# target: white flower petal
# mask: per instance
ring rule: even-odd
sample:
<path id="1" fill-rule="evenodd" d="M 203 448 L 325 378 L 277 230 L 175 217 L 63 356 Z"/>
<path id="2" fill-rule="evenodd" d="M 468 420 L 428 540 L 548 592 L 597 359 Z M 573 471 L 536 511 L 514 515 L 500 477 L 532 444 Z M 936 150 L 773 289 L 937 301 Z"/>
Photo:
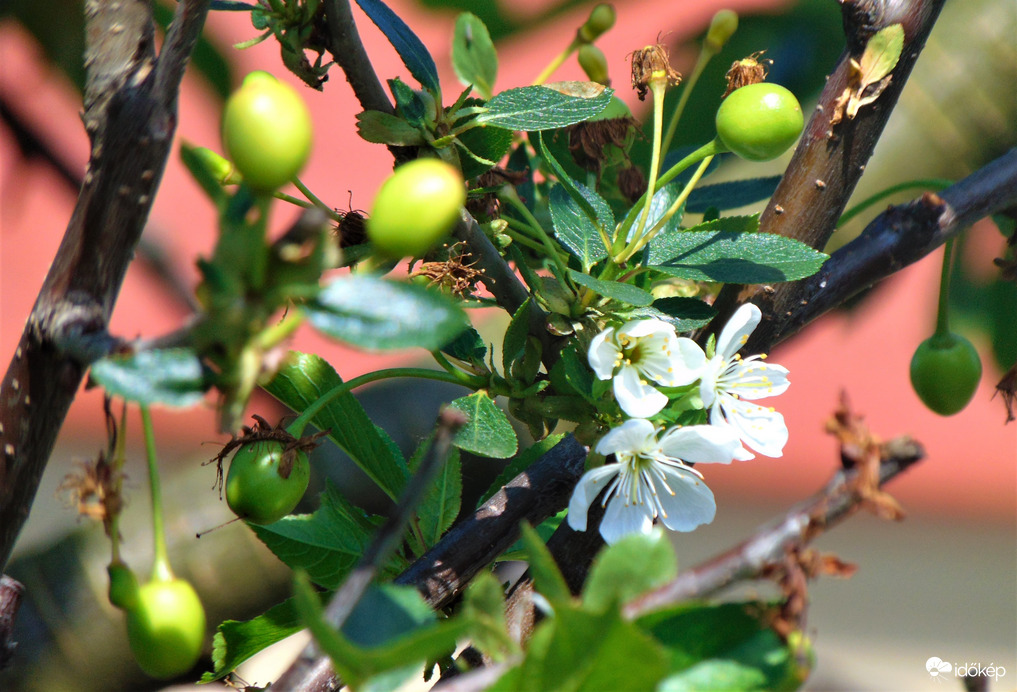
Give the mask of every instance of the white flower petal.
<path id="1" fill-rule="evenodd" d="M 673 493 L 656 481 L 658 498 L 663 514 L 657 518 L 670 530 L 686 532 L 693 530 L 700 525 L 712 522 L 716 513 L 716 505 L 713 493 L 702 480 L 690 471 L 683 469 L 672 467 L 665 471 L 667 483 Z"/>
<path id="2" fill-rule="evenodd" d="M 605 541 L 609 544 L 615 543 L 625 536 L 634 533 L 648 534 L 652 529 L 652 518 L 649 508 L 642 504 L 626 504 L 626 499 L 620 495 L 616 495 L 609 503 L 600 526 L 600 532 Z"/>
<path id="3" fill-rule="evenodd" d="M 729 393 L 736 394 L 742 399 L 753 400 L 774 396 L 784 393 L 790 385 L 788 378 L 789 370 L 779 365 L 769 364 L 759 360 L 746 360 L 740 363 L 725 379 L 734 380 L 728 388 Z"/>
<path id="4" fill-rule="evenodd" d="M 740 306 L 724 326 L 717 341 L 716 353 L 728 361 L 744 346 L 749 336 L 758 325 L 761 319 L 761 312 L 759 308 L 750 302 Z"/>
<path id="5" fill-rule="evenodd" d="M 782 451 L 788 439 L 788 431 L 782 415 L 773 409 L 745 402 L 726 395 L 719 403 L 729 425 L 736 429 L 738 435 L 746 446 L 763 455 L 776 458 L 782 456 Z"/>
<path id="6" fill-rule="evenodd" d="M 611 464 L 587 471 L 577 484 L 570 499 L 567 516 L 569 525 L 575 531 L 585 531 L 587 526 L 587 516 L 589 508 L 600 493 L 608 484 L 610 478 L 618 474 L 622 470 L 619 464 Z"/>
<path id="7" fill-rule="evenodd" d="M 613 328 L 608 328 L 595 336 L 591 341 L 588 353 L 588 359 L 591 367 L 599 379 L 604 380 L 611 378 L 620 354 L 620 350 L 614 342 L 613 338 L 614 332 Z"/>
<path id="8" fill-rule="evenodd" d="M 633 366 L 623 366 L 620 372 L 613 378 L 613 391 L 618 404 L 627 415 L 637 418 L 644 418 L 658 413 L 668 403 L 668 398 L 643 380 L 639 372 Z"/>
<path id="9" fill-rule="evenodd" d="M 728 426 L 704 425 L 697 425 L 678 428 L 673 428 L 666 432 L 660 441 L 660 449 L 670 458 L 696 463 L 729 463 L 734 459 L 737 449 L 741 446 L 735 431 Z"/>
<path id="10" fill-rule="evenodd" d="M 647 319 L 628 322 L 620 328 L 619 333 L 634 338 L 661 337 L 676 337 L 676 333 L 674 327 L 670 323 L 657 319 Z"/>
<path id="11" fill-rule="evenodd" d="M 626 420 L 621 426 L 614 428 L 601 438 L 596 447 L 597 452 L 605 456 L 622 452 L 633 454 L 656 447 L 656 429 L 650 421 L 639 418 Z"/>

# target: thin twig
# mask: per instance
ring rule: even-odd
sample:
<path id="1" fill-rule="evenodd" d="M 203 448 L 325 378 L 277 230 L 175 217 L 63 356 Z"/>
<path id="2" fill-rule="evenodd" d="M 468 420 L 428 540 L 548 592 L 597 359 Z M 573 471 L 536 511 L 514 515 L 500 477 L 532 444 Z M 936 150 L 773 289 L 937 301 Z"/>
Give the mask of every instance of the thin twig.
<path id="1" fill-rule="evenodd" d="M 324 618 L 333 628 L 340 629 L 380 570 L 395 551 L 404 537 L 405 530 L 416 509 L 440 468 L 446 461 L 453 436 L 466 422 L 465 415 L 451 408 L 445 408 L 441 413 L 432 445 L 417 471 L 410 479 L 390 517 L 379 530 L 356 566 L 333 596 L 325 610 Z M 311 641 L 274 686 L 280 690 L 295 689 L 294 685 L 305 685 L 310 672 L 332 676 L 331 671 L 321 665 L 323 656 L 316 643 Z"/>
<path id="2" fill-rule="evenodd" d="M 705 598 L 736 582 L 760 577 L 768 566 L 780 561 L 789 546 L 806 544 L 856 511 L 866 498 L 856 490 L 856 480 L 863 470 L 856 468 L 838 472 L 826 488 L 765 527 L 744 542 L 705 562 L 678 575 L 673 581 L 630 602 L 623 610 L 625 616 L 631 619 L 682 601 Z M 920 445 L 907 438 L 898 438 L 887 443 L 880 452 L 879 481 L 880 487 L 923 458 L 924 452 Z"/>

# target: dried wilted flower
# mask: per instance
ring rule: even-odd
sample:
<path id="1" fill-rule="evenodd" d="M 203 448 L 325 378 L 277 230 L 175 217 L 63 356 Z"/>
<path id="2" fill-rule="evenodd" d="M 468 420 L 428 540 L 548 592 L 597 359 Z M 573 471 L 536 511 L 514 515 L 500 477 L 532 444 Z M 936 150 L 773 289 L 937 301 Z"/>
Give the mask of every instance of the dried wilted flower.
<path id="1" fill-rule="evenodd" d="M 103 522 L 108 535 L 110 531 L 110 521 L 122 511 L 124 503 L 121 493 L 123 474 L 115 470 L 104 453 L 100 452 L 95 460 L 78 461 L 74 464 L 80 468 L 78 472 L 67 474 L 56 491 L 66 493 L 69 506 L 75 507 L 79 515 Z"/>
<path id="2" fill-rule="evenodd" d="M 647 191 L 647 182 L 643 171 L 637 165 L 632 165 L 620 171 L 618 177 L 618 187 L 623 196 L 632 204 L 636 201 Z"/>
<path id="3" fill-rule="evenodd" d="M 725 97 L 736 89 L 747 85 L 761 82 L 765 80 L 768 73 L 769 65 L 773 64 L 772 59 L 759 59 L 766 51 L 757 51 L 748 57 L 734 62 L 726 75 L 727 89 L 721 98 Z"/>
<path id="4" fill-rule="evenodd" d="M 668 50 L 662 45 L 656 44 L 651 46 L 647 46 L 630 54 L 632 66 L 632 84 L 640 100 L 644 100 L 647 92 L 653 82 L 665 80 L 667 84 L 676 85 L 681 82 L 682 76 L 670 65 Z"/>
<path id="5" fill-rule="evenodd" d="M 624 150 L 638 123 L 634 118 L 626 116 L 593 121 L 583 121 L 566 128 L 569 136 L 569 149 L 576 163 L 585 170 L 599 173 L 606 158 L 605 147 L 611 145 Z"/>
<path id="6" fill-rule="evenodd" d="M 445 289 L 458 296 L 465 297 L 472 293 L 483 274 L 483 269 L 473 269 L 475 262 L 470 262 L 472 255 L 464 251 L 462 243 L 456 243 L 448 249 L 448 260 L 442 261 L 423 262 L 410 276 L 423 276 L 429 278 L 431 283 Z"/>

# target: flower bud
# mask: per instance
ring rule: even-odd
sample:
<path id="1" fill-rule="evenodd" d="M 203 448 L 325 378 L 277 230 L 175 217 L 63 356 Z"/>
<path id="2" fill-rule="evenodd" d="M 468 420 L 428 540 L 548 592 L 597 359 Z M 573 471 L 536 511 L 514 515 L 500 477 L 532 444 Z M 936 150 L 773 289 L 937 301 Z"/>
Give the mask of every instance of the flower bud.
<path id="1" fill-rule="evenodd" d="M 608 86 L 610 85 L 607 62 L 604 53 L 596 46 L 592 44 L 584 44 L 579 48 L 577 57 L 580 65 L 590 80 Z"/>
<path id="2" fill-rule="evenodd" d="M 208 148 L 204 147 L 194 147 L 192 152 L 199 160 L 202 164 L 214 177 L 217 182 L 222 185 L 230 185 L 239 184 L 242 179 L 241 175 L 236 170 L 232 163 L 219 154 Z"/>
<path id="3" fill-rule="evenodd" d="M 580 41 L 584 43 L 591 43 L 608 30 L 614 25 L 616 18 L 616 14 L 613 5 L 605 3 L 601 3 L 594 7 L 585 23 L 578 30 L 577 36 Z"/>
<path id="4" fill-rule="evenodd" d="M 705 41 L 705 48 L 709 51 L 714 53 L 718 52 L 728 41 L 737 29 L 738 25 L 738 16 L 735 11 L 728 9 L 722 9 L 715 14 L 711 22 Z"/>

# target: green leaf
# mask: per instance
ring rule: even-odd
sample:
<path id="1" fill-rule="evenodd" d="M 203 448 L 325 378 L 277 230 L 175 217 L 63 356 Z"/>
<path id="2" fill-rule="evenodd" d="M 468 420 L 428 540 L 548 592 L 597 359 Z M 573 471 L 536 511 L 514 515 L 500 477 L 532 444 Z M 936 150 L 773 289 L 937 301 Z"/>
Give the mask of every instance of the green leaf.
<path id="1" fill-rule="evenodd" d="M 212 655 L 213 671 L 203 673 L 200 682 L 204 684 L 219 680 L 235 670 L 239 665 L 264 649 L 303 629 L 292 598 L 288 599 L 249 621 L 226 620 L 219 625 L 213 638 Z"/>
<path id="2" fill-rule="evenodd" d="M 675 673 L 659 688 L 673 691 L 698 690 L 780 690 L 787 682 L 798 678 L 796 655 L 766 623 L 772 607 L 760 602 L 715 604 L 685 604 L 640 618 L 637 623 L 667 647 L 670 657 L 670 669 Z"/>
<path id="3" fill-rule="evenodd" d="M 613 220 L 609 206 L 594 192 L 576 183 L 576 187 L 590 206 L 600 206 L 596 216 L 604 215 L 599 225 L 591 220 L 589 215 L 570 195 L 562 185 L 554 185 L 549 195 L 549 209 L 556 239 L 581 263 L 584 273 L 589 273 L 591 267 L 608 254 L 601 236 L 601 229 L 605 232 L 613 228 Z"/>
<path id="4" fill-rule="evenodd" d="M 505 414 L 484 391 L 478 391 L 471 395 L 454 400 L 448 406 L 467 415 L 468 421 L 458 432 L 452 440 L 453 445 L 461 449 L 481 456 L 493 458 L 508 458 L 515 454 L 518 448 L 518 441 L 514 430 Z"/>
<path id="5" fill-rule="evenodd" d="M 392 114 L 369 110 L 357 114 L 357 127 L 359 136 L 368 142 L 404 146 L 419 146 L 425 143 L 423 136 L 418 129 L 405 120 Z"/>
<path id="6" fill-rule="evenodd" d="M 388 39 L 413 77 L 433 94 L 440 95 L 440 86 L 436 66 L 432 57 L 424 45 L 408 26 L 389 7 L 379 0 L 357 0 L 357 4 L 378 27 Z"/>
<path id="7" fill-rule="evenodd" d="M 496 95 L 487 102 L 487 111 L 478 115 L 477 121 L 496 127 L 516 131 L 539 131 L 559 128 L 585 120 L 599 113 L 610 103 L 611 89 L 601 86 L 592 97 L 573 96 L 545 86 L 529 86 L 507 90 Z"/>
<path id="8" fill-rule="evenodd" d="M 749 233 L 758 231 L 759 227 L 759 214 L 755 214 L 744 216 L 727 216 L 714 219 L 698 224 L 687 229 L 683 232 L 724 231 L 738 233 Z"/>
<path id="9" fill-rule="evenodd" d="M 877 32 L 869 38 L 860 61 L 861 72 L 863 83 L 868 84 L 881 80 L 886 76 L 896 67 L 903 49 L 904 37 L 903 27 L 900 23 L 887 26 Z"/>
<path id="10" fill-rule="evenodd" d="M 460 307 L 440 293 L 412 284 L 389 281 L 373 275 L 356 274 L 333 281 L 306 307 L 311 323 L 321 331 L 332 337 L 362 348 L 375 350 L 407 348 L 417 346 L 431 351 L 439 348 L 461 333 L 467 326 L 466 315 Z"/>
<path id="11" fill-rule="evenodd" d="M 331 400 L 311 421 L 319 430 L 328 430 L 330 438 L 392 499 L 397 499 L 407 479 L 406 463 L 398 449 L 385 432 L 373 424 L 360 403 L 351 393 L 347 392 Z M 319 356 L 292 351 L 287 356 L 276 376 L 264 389 L 295 411 L 301 411 L 343 382 L 333 368 Z"/>
<path id="12" fill-rule="evenodd" d="M 515 313 L 511 320 L 503 338 L 502 357 L 503 370 L 510 373 L 512 363 L 523 355 L 529 333 L 529 311 L 531 299 L 529 296 Z"/>
<path id="13" fill-rule="evenodd" d="M 677 560 L 673 548 L 664 532 L 658 530 L 648 535 L 632 534 L 601 551 L 595 559 L 584 586 L 582 599 L 584 607 L 594 612 L 599 612 L 625 603 L 639 595 L 673 579 L 677 573 Z"/>
<path id="14" fill-rule="evenodd" d="M 91 379 L 103 386 L 108 394 L 145 405 L 156 404 L 178 407 L 191 407 L 202 400 L 210 379 L 206 370 L 196 352 L 185 348 L 144 350 L 125 355 L 110 355 L 92 364 L 90 373 Z"/>
<path id="15" fill-rule="evenodd" d="M 435 622 L 434 615 L 415 588 L 390 585 L 372 585 L 347 619 L 340 631 L 335 630 L 323 619 L 321 606 L 305 576 L 298 572 L 295 581 L 295 604 L 302 621 L 310 630 L 319 646 L 330 656 L 338 672 L 345 682 L 356 688 L 365 680 L 381 673 L 408 669 L 408 664 L 435 659 L 454 650 L 457 638 L 465 634 L 469 622 L 460 618 Z"/>
<path id="16" fill-rule="evenodd" d="M 548 618 L 540 624 L 530 640 L 526 658 L 520 666 L 514 669 L 488 689 L 494 692 L 528 692 L 532 690 L 578 691 L 623 690 L 652 691 L 667 672 L 666 655 L 661 646 L 631 623 L 622 620 L 617 610 L 612 609 L 602 614 L 593 614 L 570 608 L 558 608 L 553 618 Z"/>
<path id="17" fill-rule="evenodd" d="M 564 607 L 571 602 L 572 597 L 564 578 L 553 557 L 542 539 L 530 525 L 524 522 L 520 527 L 522 544 L 529 554 L 529 568 L 536 588 L 555 608 Z"/>
<path id="18" fill-rule="evenodd" d="M 588 288 L 599 295 L 627 304 L 637 306 L 649 306 L 654 300 L 652 294 L 636 286 L 616 281 L 610 281 L 600 280 L 572 269 L 568 269 L 569 276 L 578 284 Z"/>
<path id="19" fill-rule="evenodd" d="M 462 470 L 459 449 L 452 448 L 434 481 L 425 493 L 416 511 L 417 525 L 425 543 L 424 548 L 428 549 L 436 544 L 456 519 L 461 508 L 462 490 Z"/>
<path id="20" fill-rule="evenodd" d="M 327 589 L 337 589 L 357 562 L 371 537 L 371 526 L 363 512 L 348 503 L 330 482 L 321 496 L 321 506 L 311 515 L 292 515 L 270 525 L 249 525 L 257 536 L 281 561 L 291 568 L 305 570 L 314 583 Z"/>
<path id="21" fill-rule="evenodd" d="M 515 456 L 492 483 L 488 490 L 483 494 L 478 502 L 478 507 L 484 503 L 501 488 L 526 469 L 540 457 L 549 451 L 564 438 L 564 434 L 549 436 L 535 443 Z"/>
<path id="22" fill-rule="evenodd" d="M 678 232 L 656 237 L 650 248 L 649 263 L 653 268 L 669 275 L 689 280 L 752 284 L 757 283 L 771 283 L 795 280 L 814 274 L 828 257 L 799 241 L 769 233 L 691 232 Z"/>
<path id="23" fill-rule="evenodd" d="M 496 661 L 502 660 L 506 654 L 518 653 L 519 648 L 508 632 L 505 611 L 505 601 L 502 585 L 490 571 L 482 571 L 471 582 L 466 592 L 461 616 L 470 621 L 472 644 L 485 654 L 492 657 Z"/>
<path id="24" fill-rule="evenodd" d="M 459 143 L 473 155 L 460 156 L 464 179 L 470 179 L 476 177 L 489 170 L 492 166 L 490 162 L 496 163 L 502 159 L 511 147 L 514 134 L 510 131 L 495 127 L 477 126 L 462 132 L 457 138 Z M 474 157 L 479 157 L 483 162 Z"/>
<path id="25" fill-rule="evenodd" d="M 448 343 L 441 347 L 440 352 L 457 359 L 475 365 L 483 365 L 487 352 L 487 346 L 478 332 L 473 327 L 469 327 Z"/>
<path id="26" fill-rule="evenodd" d="M 452 47 L 452 64 L 458 78 L 465 85 L 472 85 L 487 100 L 492 96 L 498 68 L 498 61 L 496 51 L 487 29 L 483 22 L 471 13 L 467 12 L 459 15 L 455 25 Z"/>
<path id="27" fill-rule="evenodd" d="M 652 199 L 645 229 L 650 229 L 661 219 L 679 196 L 683 188 L 682 183 L 672 182 L 656 190 Z M 684 206 L 681 206 L 667 221 L 650 243 L 651 251 L 654 243 L 660 242 L 656 239 L 680 230 L 680 224 L 684 214 Z M 639 219 L 643 213 L 643 206 L 633 206 L 626 215 L 625 224 L 631 222 L 629 240 L 639 225 Z"/>
<path id="28" fill-rule="evenodd" d="M 655 300 L 649 308 L 658 312 L 656 316 L 674 325 L 677 332 L 687 332 L 706 325 L 716 316 L 717 312 L 713 307 L 696 298 L 680 297 L 668 297 Z"/>
<path id="29" fill-rule="evenodd" d="M 702 213 L 713 207 L 721 211 L 745 206 L 771 197 L 782 178 L 780 175 L 766 177 L 738 180 L 697 187 L 688 197 L 686 208 L 689 213 Z"/>
<path id="30" fill-rule="evenodd" d="M 537 139 L 541 156 L 544 162 L 551 170 L 571 199 L 591 223 L 598 225 L 608 232 L 613 232 L 615 222 L 613 213 L 607 202 L 595 191 L 588 188 L 573 180 L 547 146 L 542 134 L 537 134 Z"/>
<path id="31" fill-rule="evenodd" d="M 212 157 L 215 153 L 200 147 L 194 147 L 182 142 L 180 148 L 180 158 L 198 184 L 220 210 L 228 203 L 229 196 L 220 183 L 220 179 L 213 167 Z"/>

